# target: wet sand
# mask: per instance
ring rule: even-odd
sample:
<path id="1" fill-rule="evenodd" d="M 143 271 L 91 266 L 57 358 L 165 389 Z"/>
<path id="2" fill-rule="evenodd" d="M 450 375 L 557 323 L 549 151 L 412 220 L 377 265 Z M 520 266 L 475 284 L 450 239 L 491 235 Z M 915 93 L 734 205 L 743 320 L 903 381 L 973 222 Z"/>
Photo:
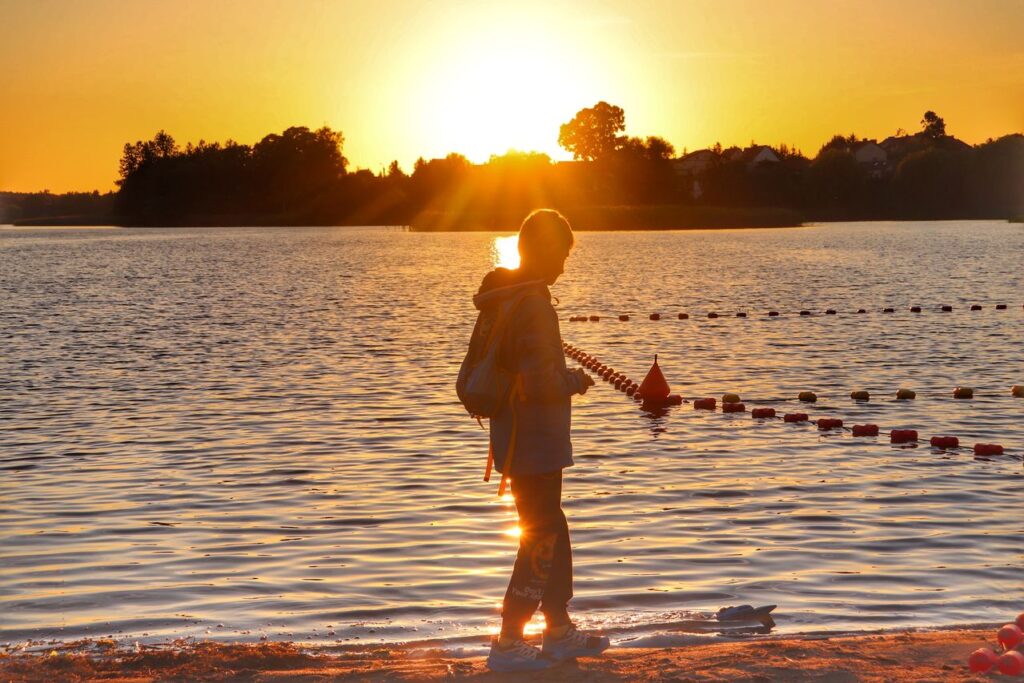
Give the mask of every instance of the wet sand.
<path id="1" fill-rule="evenodd" d="M 79 681 L 98 680 L 136 683 L 173 680 L 238 680 L 280 683 L 304 681 L 432 681 L 453 680 L 610 682 L 623 681 L 697 682 L 712 681 L 825 681 L 841 683 L 859 681 L 991 681 L 991 675 L 972 674 L 966 667 L 967 656 L 976 648 L 994 644 L 994 629 L 980 630 L 952 630 L 889 633 L 828 638 L 794 638 L 699 645 L 667 649 L 620 649 L 600 658 L 584 659 L 535 674 L 491 674 L 485 667 L 483 658 L 456 659 L 435 653 L 383 648 L 357 654 L 311 654 L 290 643 L 233 644 L 181 641 L 165 646 L 123 647 L 111 641 L 82 641 L 39 652 L 0 654 L 0 681 Z"/>

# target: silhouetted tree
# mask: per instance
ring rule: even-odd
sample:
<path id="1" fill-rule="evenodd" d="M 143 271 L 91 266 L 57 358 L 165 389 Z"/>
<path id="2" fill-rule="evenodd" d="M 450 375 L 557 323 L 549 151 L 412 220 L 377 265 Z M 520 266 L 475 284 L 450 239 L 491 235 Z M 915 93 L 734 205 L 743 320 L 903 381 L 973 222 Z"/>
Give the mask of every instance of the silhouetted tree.
<path id="1" fill-rule="evenodd" d="M 935 139 L 945 137 L 946 132 L 944 119 L 940 117 L 933 111 L 930 110 L 925 112 L 921 121 L 922 130 L 926 136 Z"/>
<path id="2" fill-rule="evenodd" d="M 572 120 L 561 125 L 558 139 L 559 145 L 573 154 L 573 158 L 592 161 L 599 159 L 615 150 L 619 142 L 619 134 L 625 129 L 624 112 L 621 108 L 602 101 L 592 107 L 579 110 Z"/>

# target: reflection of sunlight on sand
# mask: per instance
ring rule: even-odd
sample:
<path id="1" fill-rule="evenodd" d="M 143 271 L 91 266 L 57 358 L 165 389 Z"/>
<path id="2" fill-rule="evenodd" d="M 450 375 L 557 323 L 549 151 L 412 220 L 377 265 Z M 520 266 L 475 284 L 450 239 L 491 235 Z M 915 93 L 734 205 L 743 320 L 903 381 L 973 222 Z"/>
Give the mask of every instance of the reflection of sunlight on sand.
<path id="1" fill-rule="evenodd" d="M 495 267 L 502 267 L 512 269 L 518 268 L 519 264 L 518 241 L 518 235 L 513 235 L 502 237 L 495 237 L 492 250 Z"/>

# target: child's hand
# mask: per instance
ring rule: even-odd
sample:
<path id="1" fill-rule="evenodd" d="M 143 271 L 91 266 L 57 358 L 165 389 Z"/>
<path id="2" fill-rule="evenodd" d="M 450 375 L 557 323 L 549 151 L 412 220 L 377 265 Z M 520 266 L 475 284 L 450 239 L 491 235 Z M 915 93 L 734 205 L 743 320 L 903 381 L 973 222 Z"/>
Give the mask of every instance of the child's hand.
<path id="1" fill-rule="evenodd" d="M 581 368 L 576 368 L 575 371 L 581 378 L 581 386 L 582 388 L 580 392 L 581 395 L 585 394 L 588 388 L 595 385 L 595 380 Z"/>

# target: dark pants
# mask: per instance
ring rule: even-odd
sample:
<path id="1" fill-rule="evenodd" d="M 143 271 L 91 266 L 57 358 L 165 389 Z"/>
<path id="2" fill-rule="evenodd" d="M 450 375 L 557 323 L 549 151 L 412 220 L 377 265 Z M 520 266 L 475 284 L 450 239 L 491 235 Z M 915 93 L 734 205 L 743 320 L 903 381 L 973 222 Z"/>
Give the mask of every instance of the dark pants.
<path id="1" fill-rule="evenodd" d="M 519 517 L 520 544 L 512 575 L 504 600 L 502 634 L 507 636 L 521 637 L 523 628 L 540 605 L 549 627 L 568 623 L 567 604 L 572 597 L 572 564 L 570 540 L 566 518 L 560 506 L 561 497 L 562 471 L 530 476 L 516 476 L 512 483 L 512 491 Z"/>

